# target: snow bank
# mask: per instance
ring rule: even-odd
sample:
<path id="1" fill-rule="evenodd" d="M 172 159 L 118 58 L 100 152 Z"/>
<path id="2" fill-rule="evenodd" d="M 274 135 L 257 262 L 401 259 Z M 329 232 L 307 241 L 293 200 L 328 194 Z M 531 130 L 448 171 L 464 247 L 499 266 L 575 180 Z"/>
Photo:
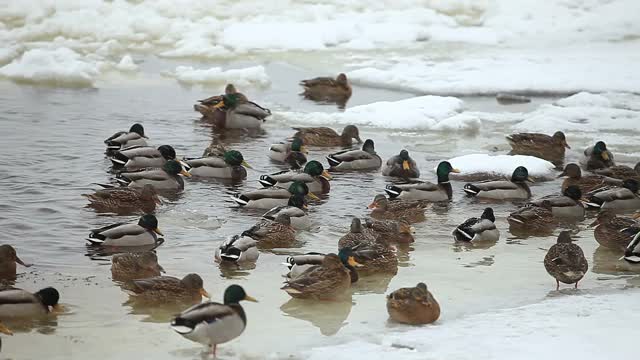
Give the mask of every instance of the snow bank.
<path id="1" fill-rule="evenodd" d="M 381 128 L 400 129 L 436 129 L 441 130 L 454 129 L 467 129 L 479 126 L 479 120 L 472 116 L 462 116 L 458 114 L 464 109 L 464 102 L 456 97 L 423 96 L 392 102 L 380 102 L 348 108 L 344 112 L 328 113 L 312 112 L 314 113 L 280 112 L 274 113 L 274 118 L 297 124 L 313 125 L 346 124 L 364 125 Z"/>
<path id="2" fill-rule="evenodd" d="M 635 355 L 633 345 L 637 334 L 629 328 L 640 320 L 640 313 L 635 310 L 639 291 L 628 290 L 620 293 L 603 295 L 583 295 L 565 296 L 549 299 L 540 303 L 501 311 L 474 315 L 452 321 L 440 320 L 437 324 L 408 330 L 404 332 L 384 336 L 376 340 L 376 335 L 365 337 L 366 341 L 360 340 L 339 345 L 314 348 L 301 354 L 302 359 L 315 360 L 326 359 L 341 360 L 363 359 L 376 360 L 396 359 L 401 360 L 455 359 L 460 360 L 505 360 L 517 358 L 521 360 L 556 359 L 565 358 L 569 359 L 596 360 L 606 358 L 628 359 Z"/>
<path id="3" fill-rule="evenodd" d="M 585 47 L 570 47 L 555 49 L 552 53 L 539 49 L 530 49 L 506 50 L 498 55 L 492 54 L 463 54 L 461 59 L 437 62 L 429 58 L 401 57 L 378 63 L 373 67 L 366 67 L 350 71 L 348 75 L 354 83 L 371 86 L 411 91 L 419 93 L 441 95 L 476 95 L 481 94 L 494 95 L 500 92 L 511 92 L 529 94 L 592 92 L 614 91 L 621 92 L 637 92 L 640 81 L 640 74 L 635 69 L 635 64 L 640 63 L 640 52 L 632 52 L 626 47 L 615 44 L 602 44 Z"/>
<path id="4" fill-rule="evenodd" d="M 555 166 L 551 163 L 545 160 L 530 156 L 518 155 L 502 155 L 470 154 L 453 158 L 448 160 L 453 166 L 461 171 L 459 176 L 464 176 L 483 173 L 492 174 L 496 176 L 510 177 L 517 166 L 522 166 L 526 167 L 530 176 L 548 178 L 553 177 L 555 173 Z"/>
<path id="5" fill-rule="evenodd" d="M 254 86 L 269 86 L 270 80 L 263 66 L 256 66 L 245 68 L 224 70 L 219 67 L 215 67 L 208 69 L 195 69 L 190 66 L 178 66 L 175 71 L 166 74 L 173 77 L 180 82 L 191 84 L 202 83 L 218 83 L 222 84 L 231 83 L 241 87 Z"/>
<path id="6" fill-rule="evenodd" d="M 98 64 L 93 63 L 86 60 L 81 55 L 70 49 L 66 48 L 59 48 L 54 50 L 47 50 L 35 49 L 27 51 L 19 58 L 0 68 L 0 75 L 19 82 L 36 83 L 45 83 L 60 86 L 70 86 L 91 87 L 99 73 Z"/>
<path id="7" fill-rule="evenodd" d="M 116 65 L 116 69 L 117 69 L 124 72 L 133 72 L 138 70 L 138 67 L 134 62 L 130 55 L 126 54 L 128 55 L 123 56 L 120 62 Z"/>

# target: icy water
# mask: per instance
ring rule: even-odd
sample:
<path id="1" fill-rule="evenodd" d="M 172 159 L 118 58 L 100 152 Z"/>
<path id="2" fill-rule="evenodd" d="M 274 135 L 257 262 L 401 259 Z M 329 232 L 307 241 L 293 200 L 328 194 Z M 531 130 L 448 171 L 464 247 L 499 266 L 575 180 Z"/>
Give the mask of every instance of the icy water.
<path id="1" fill-rule="evenodd" d="M 300 247 L 263 252 L 254 269 L 222 268 L 212 260 L 217 243 L 252 226 L 261 213 L 239 210 L 229 201 L 232 193 L 259 187 L 257 176 L 283 169 L 267 159 L 268 145 L 292 134 L 291 123 L 270 119 L 259 137 L 221 136 L 225 146 L 240 150 L 253 169 L 244 183 L 231 185 L 216 181 L 187 180 L 185 191 L 159 208 L 157 214 L 166 242 L 157 250 L 160 263 L 170 275 L 181 277 L 191 271 L 201 275 L 214 300 L 220 301 L 225 287 L 236 282 L 261 302 L 244 304 L 249 323 L 242 337 L 219 348 L 220 358 L 237 359 L 287 358 L 306 348 L 366 338 L 371 334 L 402 332 L 409 328 L 388 323 L 384 295 L 397 288 L 426 282 L 444 309 L 439 324 L 469 315 L 538 302 L 550 297 L 606 293 L 639 283 L 636 274 L 618 266 L 618 256 L 598 247 L 587 219 L 567 227 L 578 232 L 578 242 L 589 259 L 590 269 L 577 292 L 566 288 L 556 293 L 554 280 L 546 274 L 541 260 L 557 236 L 521 238 L 510 234 L 505 218 L 518 204 L 492 203 L 502 237 L 497 243 L 478 248 L 454 244 L 450 231 L 470 216 L 479 216 L 487 204 L 462 196 L 462 182 L 453 181 L 454 199 L 450 204 L 434 206 L 427 212 L 427 220 L 416 225 L 415 244 L 399 249 L 400 269 L 395 277 L 365 277 L 355 285 L 351 302 L 313 303 L 293 300 L 281 290 L 285 256 L 309 251 L 334 252 L 339 238 L 347 231 L 352 216 L 367 216 L 366 204 L 390 181 L 378 172 L 336 174 L 330 194 L 309 210 L 316 229 L 298 233 Z M 104 156 L 102 139 L 137 122 L 143 123 L 152 145 L 172 144 L 180 156 L 199 156 L 212 139 L 212 130 L 191 109 L 195 100 L 219 92 L 219 88 L 183 87 L 154 79 L 117 86 L 113 83 L 98 89 L 62 89 L 0 83 L 0 152 L 0 225 L 3 243 L 14 244 L 20 257 L 35 266 L 21 270 L 15 286 L 35 291 L 48 285 L 58 288 L 68 313 L 38 324 L 7 323 L 17 334 L 3 341 L 2 357 L 16 359 L 111 358 L 200 359 L 204 348 L 175 334 L 167 325 L 172 315 L 181 309 L 135 308 L 125 303 L 129 297 L 110 279 L 110 257 L 90 254 L 83 239 L 90 229 L 120 221 L 133 221 L 137 218 L 100 215 L 85 207 L 86 201 L 79 195 L 94 190 L 92 183 L 110 180 L 109 162 Z M 486 122 L 472 133 L 417 131 L 406 132 L 361 127 L 361 137 L 374 139 L 383 160 L 405 147 L 417 161 L 425 180 L 436 181 L 432 170 L 439 161 L 472 151 L 505 153 L 507 149 L 503 136 L 510 131 L 503 123 Z M 297 97 L 297 80 L 314 75 L 292 65 L 278 64 L 269 67 L 273 85 L 267 90 L 244 93 L 273 110 L 336 112 L 335 106 L 310 103 Z M 492 97 L 464 99 L 468 109 L 492 113 L 527 111 L 555 99 L 539 98 L 529 105 L 499 106 Z M 408 93 L 357 87 L 348 107 L 384 100 L 391 101 L 413 97 Z M 573 148 L 567 159 L 578 159 L 580 150 L 591 143 L 593 136 L 570 132 L 568 139 Z M 560 180 L 533 184 L 534 198 L 558 192 Z M 616 144 L 616 151 L 631 154 L 640 152 L 638 144 Z M 336 149 L 312 149 L 311 158 L 324 162 L 324 155 Z"/>

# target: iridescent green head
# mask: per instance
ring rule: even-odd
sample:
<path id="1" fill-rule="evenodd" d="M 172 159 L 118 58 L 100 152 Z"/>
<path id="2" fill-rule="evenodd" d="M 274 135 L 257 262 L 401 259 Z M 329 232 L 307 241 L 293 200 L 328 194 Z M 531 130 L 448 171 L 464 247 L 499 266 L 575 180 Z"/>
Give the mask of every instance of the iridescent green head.
<path id="1" fill-rule="evenodd" d="M 304 168 L 303 172 L 312 176 L 319 176 L 323 174 L 324 170 L 324 169 L 321 163 L 317 161 L 313 160 L 307 163 Z"/>
<path id="2" fill-rule="evenodd" d="M 177 161 L 173 160 L 168 160 L 163 166 L 163 170 L 167 172 L 168 174 L 172 175 L 176 175 L 180 174 L 184 172 L 182 165 Z"/>
<path id="3" fill-rule="evenodd" d="M 292 140 L 291 147 L 291 151 L 295 151 L 299 152 L 302 151 L 303 141 L 301 138 L 296 137 Z"/>
<path id="4" fill-rule="evenodd" d="M 224 297 L 224 304 L 237 304 L 241 301 L 244 300 L 248 301 L 257 302 L 254 298 L 246 294 L 245 290 L 240 286 L 235 284 L 230 286 L 225 290 Z"/>
<path id="5" fill-rule="evenodd" d="M 223 161 L 224 159 L 225 163 L 231 166 L 239 166 L 243 164 L 244 160 L 243 156 L 239 151 L 233 150 L 229 150 L 231 151 L 226 151 L 223 156 Z"/>
<path id="6" fill-rule="evenodd" d="M 227 108 L 234 108 L 238 103 L 239 99 L 237 93 L 232 93 L 234 94 L 226 94 L 222 96 L 223 98 L 224 106 Z"/>
<path id="7" fill-rule="evenodd" d="M 304 182 L 300 181 L 295 181 L 290 184 L 288 190 L 291 194 L 298 195 L 306 196 L 309 192 L 309 188 L 308 187 Z"/>
<path id="8" fill-rule="evenodd" d="M 524 182 L 531 179 L 529 177 L 528 171 L 525 167 L 521 166 L 518 166 L 514 171 L 512 175 L 511 180 L 513 182 Z"/>
<path id="9" fill-rule="evenodd" d="M 457 169 L 453 168 L 453 167 L 450 162 L 446 161 L 441 161 L 438 165 L 436 172 L 439 184 L 440 183 L 449 181 L 449 174 L 453 172 L 453 173 L 457 173 L 461 172 Z"/>

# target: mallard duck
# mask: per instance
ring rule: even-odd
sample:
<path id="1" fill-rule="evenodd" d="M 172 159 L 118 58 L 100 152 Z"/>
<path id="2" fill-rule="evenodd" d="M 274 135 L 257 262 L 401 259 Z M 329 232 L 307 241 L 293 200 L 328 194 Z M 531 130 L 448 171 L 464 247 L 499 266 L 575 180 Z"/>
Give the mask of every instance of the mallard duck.
<path id="1" fill-rule="evenodd" d="M 162 243 L 163 239 L 157 237 L 164 236 L 158 228 L 158 223 L 157 219 L 154 215 L 148 214 L 142 216 L 139 220 L 137 224 L 132 224 L 118 223 L 92 230 L 89 236 L 86 240 L 93 245 L 112 246 L 135 246 L 156 245 Z"/>
<path id="2" fill-rule="evenodd" d="M 517 231 L 534 233 L 539 232 L 546 232 L 550 231 L 558 225 L 558 221 L 554 217 L 552 212 L 549 208 L 534 206 L 524 206 L 513 212 L 507 217 L 511 232 Z"/>
<path id="3" fill-rule="evenodd" d="M 562 195 L 551 195 L 543 197 L 537 200 L 531 201 L 529 204 L 533 206 L 542 207 L 551 210 L 554 217 L 571 218 L 583 218 L 585 214 L 585 208 L 581 201 L 582 193 L 579 187 L 575 185 L 571 185 L 564 190 Z"/>
<path id="4" fill-rule="evenodd" d="M 305 271 L 294 277 L 286 281 L 282 289 L 294 298 L 322 300 L 333 300 L 345 296 L 351 286 L 352 279 L 350 274 L 353 268 L 360 265 L 354 258 L 351 249 L 347 248 L 340 250 L 338 254 L 328 254 L 323 257 L 322 264 L 309 267 Z"/>
<path id="5" fill-rule="evenodd" d="M 404 220 L 411 224 L 425 220 L 425 215 L 424 213 L 427 203 L 422 201 L 409 201 L 403 200 L 389 201 L 384 195 L 380 194 L 375 196 L 373 202 L 367 207 L 372 210 L 370 215 L 372 218 L 380 220 Z"/>
<path id="6" fill-rule="evenodd" d="M 598 141 L 595 145 L 584 150 L 584 154 L 586 157 L 586 170 L 592 170 L 606 168 L 610 167 L 615 165 L 613 154 L 607 149 L 606 144 L 602 141 Z"/>
<path id="7" fill-rule="evenodd" d="M 547 272 L 556 279 L 557 286 L 556 290 L 559 290 L 560 282 L 567 284 L 574 284 L 577 290 L 578 283 L 584 276 L 588 269 L 588 262 L 581 248 L 577 245 L 573 244 L 570 231 L 562 231 L 558 237 L 557 242 L 548 251 L 544 259 L 544 265 Z"/>
<path id="8" fill-rule="evenodd" d="M 156 192 L 151 184 L 146 184 L 141 188 L 117 187 L 111 187 L 99 190 L 92 194 L 81 194 L 89 200 L 88 206 L 100 212 L 105 212 L 124 213 L 133 212 L 154 213 L 157 204 L 162 204 Z"/>
<path id="9" fill-rule="evenodd" d="M 22 261 L 18 256 L 13 246 L 6 244 L 0 246 L 0 279 L 8 279 L 12 280 L 16 278 L 16 263 L 21 265 L 25 267 L 30 267 L 32 264 L 27 264 Z"/>
<path id="10" fill-rule="evenodd" d="M 303 139 L 299 138 L 295 138 L 290 142 L 286 142 L 270 145 L 269 158 L 275 162 L 288 164 L 293 169 L 300 169 L 307 161 L 306 155 L 308 152 L 303 143 Z"/>
<path id="11" fill-rule="evenodd" d="M 295 278 L 304 272 L 312 266 L 321 265 L 326 254 L 314 252 L 310 252 L 303 255 L 288 256 L 284 264 L 289 270 L 285 277 L 289 279 Z M 351 284 L 355 283 L 359 280 L 359 276 L 356 270 L 356 267 L 362 267 L 360 264 L 353 266 L 346 262 L 345 266 L 350 272 Z M 347 257 L 353 255 L 355 259 L 355 253 L 349 248 L 344 248 L 340 250 L 339 255 L 342 259 L 347 253 Z"/>
<path id="12" fill-rule="evenodd" d="M 116 133 L 103 141 L 107 146 L 107 154 L 112 153 L 119 150 L 134 146 L 147 146 L 146 139 L 149 139 L 145 134 L 144 129 L 142 125 L 138 123 L 132 125 L 128 132 L 122 131 Z"/>
<path id="13" fill-rule="evenodd" d="M 470 242 L 489 241 L 496 241 L 500 238 L 500 233 L 495 224 L 496 219 L 492 208 L 485 208 L 480 218 L 473 217 L 466 220 L 460 225 L 455 228 L 452 233 L 456 241 Z"/>
<path id="14" fill-rule="evenodd" d="M 269 220 L 274 220 L 281 214 L 285 214 L 289 216 L 291 225 L 295 230 L 307 230 L 312 226 L 308 215 L 305 210 L 307 209 L 306 203 L 303 195 L 299 194 L 295 194 L 290 196 L 289 200 L 287 205 L 274 207 L 265 213 L 262 217 Z"/>
<path id="15" fill-rule="evenodd" d="M 262 124 L 271 113 L 269 109 L 264 108 L 254 102 L 248 101 L 243 101 L 243 98 L 237 94 L 227 94 L 223 95 L 220 101 L 216 105 L 210 106 L 199 104 L 194 105 L 194 109 L 202 114 L 204 118 L 211 120 L 216 128 L 221 129 L 256 129 L 260 128 Z"/>
<path id="16" fill-rule="evenodd" d="M 237 98 L 237 102 L 241 103 L 249 101 L 247 97 L 243 94 L 237 91 L 237 90 L 233 84 L 226 84 L 224 95 L 233 95 Z M 214 106 L 220 103 L 223 99 L 223 95 L 216 95 L 202 100 L 198 100 L 199 103 L 206 106 Z"/>
<path id="17" fill-rule="evenodd" d="M 63 311 L 62 306 L 58 303 L 60 296 L 58 291 L 52 287 L 47 287 L 33 294 L 27 291 L 20 289 L 11 288 L 0 291 L 0 318 L 29 318 L 45 316 L 51 312 L 55 313 Z"/>
<path id="18" fill-rule="evenodd" d="M 420 172 L 415 161 L 409 155 L 408 151 L 403 149 L 399 154 L 391 157 L 385 164 L 382 169 L 382 174 L 385 176 L 392 176 L 404 178 L 420 178 Z"/>
<path id="19" fill-rule="evenodd" d="M 452 197 L 452 189 L 449 178 L 449 173 L 460 173 L 458 169 L 453 168 L 451 164 L 447 161 L 442 161 L 438 166 L 436 171 L 437 175 L 438 183 L 434 184 L 430 182 L 424 182 L 401 185 L 387 185 L 385 191 L 391 199 L 414 200 L 423 200 L 432 202 L 449 201 Z"/>
<path id="20" fill-rule="evenodd" d="M 216 356 L 217 345 L 228 342 L 240 336 L 246 327 L 247 317 L 239 301 L 248 301 L 257 302 L 257 300 L 246 294 L 245 290 L 239 285 L 230 285 L 225 291 L 223 304 L 212 302 L 206 302 L 192 306 L 178 315 L 171 323 L 171 328 L 179 334 L 188 339 L 211 347 L 212 354 L 215 359 Z"/>
<path id="21" fill-rule="evenodd" d="M 180 301 L 195 301 L 200 302 L 203 296 L 209 298 L 210 296 L 203 287 L 203 279 L 197 274 L 191 273 L 181 279 L 170 276 L 159 276 L 141 279 L 137 279 L 126 282 L 122 287 L 132 298 L 151 302 L 162 303 Z"/>
<path id="22" fill-rule="evenodd" d="M 257 241 L 257 246 L 265 248 L 282 247 L 287 247 L 296 242 L 295 235 L 295 231 L 291 225 L 290 215 L 282 213 L 277 215 L 274 220 L 263 219 L 249 229 L 243 232 L 242 235 L 253 239 Z"/>
<path id="23" fill-rule="evenodd" d="M 630 263 L 635 264 L 640 264 L 640 231 L 638 231 L 631 241 L 628 246 L 625 250 L 625 255 L 624 253 L 623 259 Z"/>
<path id="24" fill-rule="evenodd" d="M 144 187 L 144 185 L 149 184 L 153 186 L 155 190 L 160 191 L 165 190 L 180 191 L 184 189 L 184 181 L 179 175 L 189 177 L 192 175 L 185 171 L 180 163 L 174 160 L 170 160 L 165 163 L 161 169 L 155 169 L 143 170 L 135 172 L 123 172 L 118 175 L 117 180 L 121 184 L 137 188 Z"/>
<path id="25" fill-rule="evenodd" d="M 388 243 L 392 243 L 407 244 L 415 242 L 413 235 L 414 228 L 406 221 L 402 220 L 397 221 L 395 220 L 379 220 L 367 218 L 364 225 L 368 229 L 372 231 L 374 235 Z"/>
<path id="26" fill-rule="evenodd" d="M 220 244 L 216 249 L 214 256 L 215 260 L 219 262 L 230 262 L 234 263 L 243 262 L 255 262 L 259 256 L 259 252 L 257 248 L 257 241 L 249 237 L 238 235 L 234 235 Z"/>
<path id="27" fill-rule="evenodd" d="M 286 189 L 279 188 L 269 189 L 263 189 L 242 193 L 235 194 L 232 198 L 239 206 L 250 208 L 271 209 L 278 206 L 286 205 L 293 194 L 299 194 L 305 196 L 309 196 L 311 199 L 320 200 L 316 195 L 312 193 L 304 182 L 295 181 Z"/>
<path id="28" fill-rule="evenodd" d="M 218 138 L 214 137 L 210 144 L 203 152 L 202 157 L 217 157 L 222 158 L 227 151 L 225 147 L 219 142 Z"/>
<path id="29" fill-rule="evenodd" d="M 259 182 L 265 187 L 277 186 L 285 189 L 295 181 L 305 182 L 310 192 L 324 194 L 330 192 L 330 185 L 329 181 L 333 177 L 325 170 L 320 162 L 313 160 L 306 164 L 302 172 L 293 170 L 275 173 L 270 175 L 260 175 Z"/>
<path id="30" fill-rule="evenodd" d="M 597 174 L 612 178 L 624 180 L 630 178 L 640 181 L 640 161 L 633 168 L 623 165 L 617 165 L 602 169 L 597 169 L 593 171 Z"/>
<path id="31" fill-rule="evenodd" d="M 324 77 L 319 77 L 301 81 L 300 84 L 304 89 L 302 95 L 307 99 L 318 101 L 326 101 L 335 102 L 344 105 L 350 97 L 352 93 L 352 89 L 346 76 L 344 73 L 340 73 L 336 78 Z"/>
<path id="32" fill-rule="evenodd" d="M 339 239 L 338 245 L 338 249 L 349 248 L 353 250 L 356 261 L 362 265 L 359 270 L 360 272 L 371 273 L 388 273 L 397 274 L 398 260 L 396 254 L 395 249 L 387 243 L 384 239 L 377 237 L 375 233 L 367 228 L 363 227 L 359 218 L 353 218 L 350 228 L 350 232 Z"/>
<path id="33" fill-rule="evenodd" d="M 469 183 L 464 186 L 464 191 L 469 195 L 480 198 L 501 200 L 512 199 L 528 199 L 531 195 L 530 189 L 526 182 L 527 181 L 534 182 L 529 176 L 528 171 L 524 166 L 518 166 L 513 173 L 510 181 L 500 180 L 492 180 L 475 183 Z"/>
<path id="34" fill-rule="evenodd" d="M 135 170 L 143 168 L 159 168 L 163 166 L 167 160 L 176 160 L 176 151 L 169 145 L 162 145 L 156 149 L 148 146 L 136 146 L 117 151 L 110 157 L 113 167 L 119 169 L 123 168 L 127 170 Z"/>
<path id="35" fill-rule="evenodd" d="M 597 218 L 590 226 L 594 226 L 594 237 L 599 244 L 610 249 L 624 251 L 627 249 L 629 244 L 637 233 L 640 232 L 640 225 L 634 218 L 622 217 L 617 216 L 611 211 L 607 210 L 599 211 Z M 640 213 L 636 213 L 633 217 L 640 217 Z"/>
<path id="36" fill-rule="evenodd" d="M 537 157 L 551 162 L 557 165 L 563 162 L 565 155 L 565 148 L 570 150 L 570 146 L 567 144 L 565 134 L 561 131 L 557 131 L 551 136 L 545 134 L 535 133 L 520 133 L 507 136 L 506 138 L 512 148 L 510 155 L 525 155 Z"/>
<path id="37" fill-rule="evenodd" d="M 387 310 L 391 319 L 397 322 L 406 324 L 415 325 L 428 324 L 436 321 L 440 315 L 440 306 L 427 287 L 425 283 L 418 283 L 416 287 L 408 288 L 401 288 L 393 292 L 387 296 Z"/>
<path id="38" fill-rule="evenodd" d="M 585 204 L 590 208 L 609 209 L 627 210 L 632 209 L 640 209 L 640 198 L 637 191 L 640 189 L 639 183 L 634 179 L 627 179 L 623 181 L 623 187 L 616 187 L 593 191 L 586 196 L 587 200 Z"/>
<path id="39" fill-rule="evenodd" d="M 359 136 L 359 129 L 354 125 L 347 125 L 343 130 L 341 134 L 339 134 L 332 129 L 325 127 L 292 128 L 297 131 L 292 138 L 301 138 L 307 146 L 352 146 L 352 139 L 355 139 L 359 143 L 363 143 Z"/>
<path id="40" fill-rule="evenodd" d="M 605 186 L 614 185 L 621 185 L 622 181 L 599 175 L 594 175 L 582 176 L 582 172 L 580 168 L 577 164 L 571 163 L 566 165 L 562 173 L 557 177 L 568 177 L 563 181 L 562 188 L 563 193 L 569 186 L 573 185 L 578 186 L 583 194 L 586 194 L 594 190 Z"/>
<path id="41" fill-rule="evenodd" d="M 332 170 L 371 170 L 380 168 L 382 161 L 379 155 L 375 151 L 374 141 L 368 138 L 363 145 L 362 150 L 348 150 L 328 155 L 326 158 Z"/>
<path id="42" fill-rule="evenodd" d="M 188 166 L 188 173 L 193 176 L 202 177 L 211 177 L 224 179 L 241 180 L 245 179 L 247 176 L 247 172 L 245 168 L 252 168 L 244 159 L 242 154 L 238 151 L 234 150 L 230 150 L 225 152 L 222 158 L 212 157 L 205 157 L 193 159 L 185 159 L 185 162 Z"/>
<path id="43" fill-rule="evenodd" d="M 156 253 L 151 251 L 145 251 L 147 252 L 135 253 L 125 253 L 113 255 L 111 270 L 113 280 L 118 281 L 124 281 L 158 276 L 166 271 L 158 263 L 158 259 Z"/>

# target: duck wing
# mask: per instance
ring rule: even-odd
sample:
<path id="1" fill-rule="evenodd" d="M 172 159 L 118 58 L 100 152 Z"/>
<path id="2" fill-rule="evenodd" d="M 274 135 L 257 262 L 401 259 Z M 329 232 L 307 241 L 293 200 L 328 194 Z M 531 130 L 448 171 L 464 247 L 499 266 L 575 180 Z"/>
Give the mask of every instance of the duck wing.
<path id="1" fill-rule="evenodd" d="M 173 330 L 181 334 L 190 333 L 198 324 L 203 323 L 210 324 L 230 316 L 238 315 L 234 309 L 230 306 L 214 302 L 206 302 L 199 304 L 197 304 L 185 310 L 181 313 L 170 323 Z"/>

